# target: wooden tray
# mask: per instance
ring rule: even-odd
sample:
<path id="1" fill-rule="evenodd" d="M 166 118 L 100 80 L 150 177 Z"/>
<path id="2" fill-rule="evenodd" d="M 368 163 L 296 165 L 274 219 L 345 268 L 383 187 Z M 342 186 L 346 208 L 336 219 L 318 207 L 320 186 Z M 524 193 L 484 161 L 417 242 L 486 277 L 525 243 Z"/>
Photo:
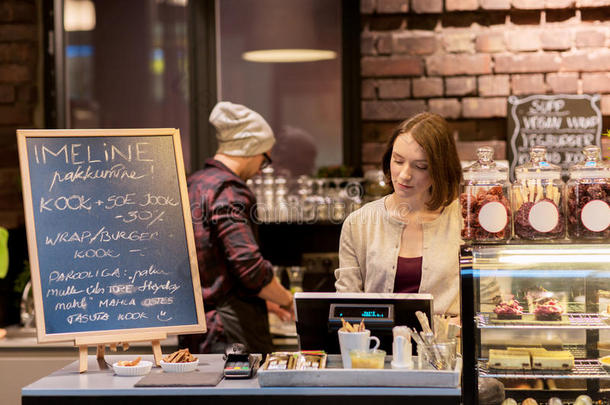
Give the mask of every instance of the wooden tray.
<path id="1" fill-rule="evenodd" d="M 415 368 L 411 370 L 397 369 L 391 369 L 391 356 L 386 356 L 385 369 L 342 369 L 341 355 L 328 355 L 327 362 L 327 368 L 319 370 L 259 370 L 257 374 L 260 386 L 313 386 L 317 387 L 324 386 L 353 386 L 400 387 L 455 387 L 459 386 L 462 367 L 462 358 L 458 357 L 454 370 L 422 370 Z M 417 365 L 417 357 L 413 356 L 414 364 Z"/>
<path id="2" fill-rule="evenodd" d="M 535 315 L 530 313 L 525 313 L 522 315 L 522 319 L 497 319 L 497 315 L 495 313 L 491 313 L 489 319 L 490 323 L 494 324 L 511 325 L 570 325 L 569 316 L 566 314 L 562 314 L 561 320 L 555 321 L 540 321 L 535 319 Z"/>

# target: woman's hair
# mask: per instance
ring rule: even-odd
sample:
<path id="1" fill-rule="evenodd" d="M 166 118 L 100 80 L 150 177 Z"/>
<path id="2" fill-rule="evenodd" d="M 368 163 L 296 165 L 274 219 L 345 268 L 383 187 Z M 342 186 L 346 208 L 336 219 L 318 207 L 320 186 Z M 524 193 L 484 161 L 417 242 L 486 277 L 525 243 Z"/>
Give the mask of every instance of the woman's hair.
<path id="1" fill-rule="evenodd" d="M 432 181 L 430 202 L 429 200 L 426 205 L 428 209 L 435 210 L 443 206 L 447 206 L 458 197 L 460 183 L 462 179 L 462 170 L 454 139 L 449 132 L 448 125 L 444 118 L 434 113 L 424 112 L 416 115 L 409 119 L 402 122 L 396 127 L 387 143 L 382 160 L 382 168 L 388 183 L 393 189 L 393 185 L 391 180 L 390 163 L 395 141 L 400 135 L 409 133 L 418 144 L 424 149 L 428 163 L 428 168 Z"/>

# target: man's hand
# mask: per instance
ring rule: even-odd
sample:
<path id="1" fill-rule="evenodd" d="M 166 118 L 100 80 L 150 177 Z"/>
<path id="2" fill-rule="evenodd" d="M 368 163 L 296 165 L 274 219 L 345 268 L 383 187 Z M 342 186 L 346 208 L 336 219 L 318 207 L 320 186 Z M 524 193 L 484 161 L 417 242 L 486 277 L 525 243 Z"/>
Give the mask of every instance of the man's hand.
<path id="1" fill-rule="evenodd" d="M 290 299 L 287 305 L 281 305 L 280 308 L 282 310 L 289 314 L 290 314 L 290 320 L 295 320 L 295 315 L 294 300 L 293 296 L 290 292 Z"/>
<path id="2" fill-rule="evenodd" d="M 274 278 L 273 278 L 271 282 L 262 288 L 258 295 L 261 298 L 266 300 L 267 302 L 271 301 L 277 306 L 278 310 L 281 310 L 290 314 L 292 320 L 294 317 L 294 312 L 293 307 L 294 303 L 292 294 L 287 290 Z M 273 309 L 272 312 L 276 312 Z"/>
<path id="3" fill-rule="evenodd" d="M 270 301 L 266 301 L 268 311 L 276 315 L 284 322 L 294 320 L 294 313 L 291 308 L 280 307 L 279 305 Z"/>

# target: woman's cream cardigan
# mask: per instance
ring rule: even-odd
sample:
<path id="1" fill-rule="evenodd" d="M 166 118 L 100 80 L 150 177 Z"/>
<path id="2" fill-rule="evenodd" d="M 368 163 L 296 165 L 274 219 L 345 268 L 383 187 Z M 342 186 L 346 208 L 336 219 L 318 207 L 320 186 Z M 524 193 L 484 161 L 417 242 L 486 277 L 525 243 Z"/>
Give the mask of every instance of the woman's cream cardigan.
<path id="1" fill-rule="evenodd" d="M 339 268 L 335 270 L 335 287 L 338 292 L 364 292 L 387 293 L 393 292 L 399 250 L 402 232 L 405 224 L 389 215 L 385 206 L 386 197 L 367 204 L 347 217 L 343 225 L 340 239 L 339 258 Z M 459 315 L 459 251 L 462 241 L 460 237 L 462 222 L 459 202 L 455 199 L 434 221 L 423 223 L 423 246 L 422 275 L 419 292 L 432 294 L 434 298 L 433 304 L 435 313 L 442 314 Z"/>

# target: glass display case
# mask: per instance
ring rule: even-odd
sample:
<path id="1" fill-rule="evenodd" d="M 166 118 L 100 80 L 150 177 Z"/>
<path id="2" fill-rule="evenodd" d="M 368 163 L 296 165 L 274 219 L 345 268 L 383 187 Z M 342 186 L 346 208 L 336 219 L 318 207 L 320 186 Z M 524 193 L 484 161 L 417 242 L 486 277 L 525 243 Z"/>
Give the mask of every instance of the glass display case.
<path id="1" fill-rule="evenodd" d="M 610 396 L 610 363 L 605 365 L 603 357 L 610 354 L 610 321 L 608 311 L 610 304 L 610 245 L 558 243 L 530 244 L 512 242 L 499 245 L 464 245 L 460 256 L 463 336 L 463 391 L 465 404 L 479 404 L 479 383 L 486 379 L 496 379 L 504 384 L 506 398 L 512 398 L 519 402 L 529 397 L 536 399 L 539 404 L 546 404 L 550 398 L 557 397 L 565 403 L 573 403 L 579 395 L 586 394 L 598 403 L 607 404 Z"/>

